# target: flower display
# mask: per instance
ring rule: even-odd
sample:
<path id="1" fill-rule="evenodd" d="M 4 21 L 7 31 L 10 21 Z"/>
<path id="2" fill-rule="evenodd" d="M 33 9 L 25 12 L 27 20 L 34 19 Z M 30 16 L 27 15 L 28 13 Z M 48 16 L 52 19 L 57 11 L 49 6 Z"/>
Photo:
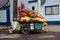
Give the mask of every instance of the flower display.
<path id="1" fill-rule="evenodd" d="M 21 21 L 26 22 L 28 22 L 30 19 L 30 17 L 24 16 L 26 17 L 22 17 L 21 20 Z"/>
<path id="2" fill-rule="evenodd" d="M 41 16 L 37 15 L 36 18 L 37 22 L 38 21 L 44 22 L 44 18 Z"/>
<path id="3" fill-rule="evenodd" d="M 43 22 L 43 26 L 47 26 L 48 24 L 45 22 Z"/>
<path id="4" fill-rule="evenodd" d="M 42 22 L 43 26 L 47 26 L 47 24 L 44 20 L 44 17 L 40 15 L 34 15 L 37 13 L 33 10 L 30 10 L 25 8 L 24 4 L 22 3 L 20 7 L 20 11 L 18 13 L 19 16 L 17 17 L 20 17 L 20 21 L 24 22 L 28 22 L 32 20 L 33 21 L 38 21 L 43 22 L 43 24 Z"/>

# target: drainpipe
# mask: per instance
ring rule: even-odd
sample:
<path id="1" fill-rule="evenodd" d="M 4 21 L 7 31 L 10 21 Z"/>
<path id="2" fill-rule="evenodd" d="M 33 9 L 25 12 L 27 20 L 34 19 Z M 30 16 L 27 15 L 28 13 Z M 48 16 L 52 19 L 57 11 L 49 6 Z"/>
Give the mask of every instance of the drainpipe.
<path id="1" fill-rule="evenodd" d="M 41 0 L 38 0 L 38 13 L 40 16 L 41 12 Z"/>

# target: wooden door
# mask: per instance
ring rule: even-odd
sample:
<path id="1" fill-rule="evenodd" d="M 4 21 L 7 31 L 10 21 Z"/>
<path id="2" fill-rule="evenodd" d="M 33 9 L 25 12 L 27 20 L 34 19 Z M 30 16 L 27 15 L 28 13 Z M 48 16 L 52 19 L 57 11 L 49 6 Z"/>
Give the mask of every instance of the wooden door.
<path id="1" fill-rule="evenodd" d="M 17 15 L 17 0 L 13 0 L 13 19 L 15 22 Z"/>

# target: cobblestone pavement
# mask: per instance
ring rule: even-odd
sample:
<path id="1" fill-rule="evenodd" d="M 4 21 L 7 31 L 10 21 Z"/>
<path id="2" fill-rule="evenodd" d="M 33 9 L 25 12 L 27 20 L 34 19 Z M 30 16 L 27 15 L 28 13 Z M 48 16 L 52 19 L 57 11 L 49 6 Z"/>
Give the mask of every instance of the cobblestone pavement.
<path id="1" fill-rule="evenodd" d="M 7 30 L 0 30 L 0 40 L 60 40 L 60 25 L 50 25 L 47 27 L 45 27 L 45 31 L 47 31 L 46 33 L 34 32 L 29 33 L 31 34 L 26 35 L 19 33 L 9 34 Z"/>

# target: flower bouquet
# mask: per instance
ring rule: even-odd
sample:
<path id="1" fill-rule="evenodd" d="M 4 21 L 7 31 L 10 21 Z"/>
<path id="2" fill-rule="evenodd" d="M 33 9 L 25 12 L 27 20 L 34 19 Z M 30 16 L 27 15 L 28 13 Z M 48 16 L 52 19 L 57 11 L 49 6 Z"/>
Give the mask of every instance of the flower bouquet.
<path id="1" fill-rule="evenodd" d="M 24 4 L 21 4 L 20 11 L 19 9 L 18 15 L 20 15 L 16 17 L 18 17 L 20 22 L 25 22 L 34 21 L 38 21 L 42 22 L 43 26 L 47 26 L 47 24 L 44 20 L 44 17 L 40 15 L 36 15 L 36 12 L 34 10 L 30 10 L 25 8 Z"/>

